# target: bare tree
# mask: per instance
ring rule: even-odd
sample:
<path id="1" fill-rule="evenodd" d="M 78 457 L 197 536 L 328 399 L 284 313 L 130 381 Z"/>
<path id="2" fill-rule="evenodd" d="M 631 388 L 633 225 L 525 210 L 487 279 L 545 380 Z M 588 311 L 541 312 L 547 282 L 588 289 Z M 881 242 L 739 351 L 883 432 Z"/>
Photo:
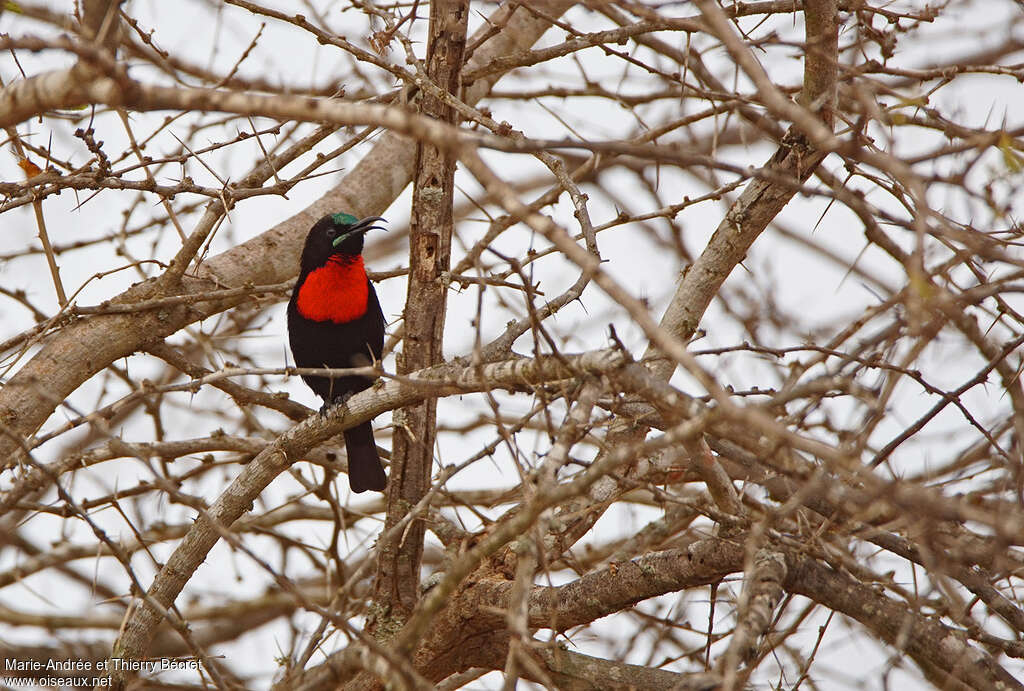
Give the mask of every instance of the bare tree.
<path id="1" fill-rule="evenodd" d="M 804 0 L 674 3 L 440 0 L 265 3 L 81 0 L 75 10 L 22 1 L 0 5 L 0 119 L 11 155 L 0 161 L 0 283 L 5 321 L 0 346 L 0 648 L 8 687 L 32 678 L 46 685 L 314 689 L 428 688 L 689 689 L 898 687 L 1024 688 L 1023 308 L 1024 262 L 1016 216 L 1024 166 L 1020 113 L 1024 19 L 1010 0 L 915 2 Z M 304 235 L 320 216 L 337 212 L 389 216 L 392 232 L 369 238 L 366 255 L 390 325 L 378 384 L 319 416 L 285 356 L 281 303 L 292 288 Z M 373 418 L 389 469 L 386 496 L 349 495 L 340 432 Z"/>

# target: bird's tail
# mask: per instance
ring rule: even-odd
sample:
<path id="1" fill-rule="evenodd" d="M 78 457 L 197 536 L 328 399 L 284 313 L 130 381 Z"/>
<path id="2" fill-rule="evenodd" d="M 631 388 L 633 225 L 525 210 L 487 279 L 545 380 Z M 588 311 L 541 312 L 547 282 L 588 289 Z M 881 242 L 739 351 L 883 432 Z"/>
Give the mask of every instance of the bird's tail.
<path id="1" fill-rule="evenodd" d="M 367 422 L 344 431 L 348 461 L 350 486 L 353 492 L 359 493 L 367 490 L 382 491 L 386 488 L 387 479 L 376 449 L 371 423 Z"/>

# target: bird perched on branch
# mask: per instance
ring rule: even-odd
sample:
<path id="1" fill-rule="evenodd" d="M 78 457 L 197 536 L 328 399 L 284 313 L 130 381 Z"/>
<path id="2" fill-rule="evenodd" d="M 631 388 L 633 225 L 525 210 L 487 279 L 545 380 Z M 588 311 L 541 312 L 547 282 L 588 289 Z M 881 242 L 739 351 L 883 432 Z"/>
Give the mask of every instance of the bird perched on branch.
<path id="1" fill-rule="evenodd" d="M 362 255 L 365 232 L 380 228 L 374 223 L 384 220 L 380 217 L 371 217 L 360 220 L 346 212 L 322 217 L 312 228 L 306 239 L 300 262 L 300 273 L 287 309 L 289 339 L 296 366 L 311 368 L 348 368 L 369 366 L 382 355 L 385 322 L 376 293 L 367 276 Z M 385 489 L 386 477 L 375 445 L 371 421 L 344 431 L 348 459 L 350 488 L 355 492 Z M 373 384 L 373 378 L 355 375 L 336 376 L 302 376 L 303 380 L 324 402 L 321 412 Z"/>

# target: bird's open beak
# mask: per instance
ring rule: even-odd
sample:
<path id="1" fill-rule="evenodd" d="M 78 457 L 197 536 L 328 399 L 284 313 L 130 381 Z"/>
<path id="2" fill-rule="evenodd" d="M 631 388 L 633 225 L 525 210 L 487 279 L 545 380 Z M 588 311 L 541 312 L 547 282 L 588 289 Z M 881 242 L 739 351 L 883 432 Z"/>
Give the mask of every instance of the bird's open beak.
<path id="1" fill-rule="evenodd" d="M 356 224 L 347 232 L 335 238 L 332 243 L 333 247 L 337 248 L 339 244 L 343 242 L 348 238 L 357 234 L 362 234 L 370 230 L 380 229 L 381 230 L 388 230 L 382 226 L 374 225 L 377 221 L 387 221 L 382 217 L 367 217 Z"/>

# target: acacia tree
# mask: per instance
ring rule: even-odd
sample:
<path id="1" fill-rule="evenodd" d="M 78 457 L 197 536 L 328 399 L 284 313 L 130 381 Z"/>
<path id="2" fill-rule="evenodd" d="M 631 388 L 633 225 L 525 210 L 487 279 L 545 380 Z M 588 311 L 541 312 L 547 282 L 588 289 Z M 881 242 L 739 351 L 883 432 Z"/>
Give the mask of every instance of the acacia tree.
<path id="1" fill-rule="evenodd" d="M 818 0 L 641 4 L 630 2 L 298 2 L 288 10 L 242 0 L 168 5 L 84 0 L 75 9 L 5 2 L 0 118 L 12 156 L 0 162 L 4 312 L 0 400 L 1 650 L 23 672 L 53 678 L 48 660 L 78 660 L 119 687 L 171 683 L 237 688 L 446 688 L 534 683 L 551 688 L 723 689 L 909 683 L 947 689 L 1021 688 L 1024 517 L 1021 258 L 1014 203 L 1021 180 L 1022 129 L 1007 109 L 1024 76 L 1019 15 L 1012 1 L 932 3 Z M 282 311 L 306 231 L 321 215 L 388 215 L 392 232 L 370 238 L 367 256 L 390 323 L 379 385 L 318 416 L 283 354 Z M 337 434 L 374 418 L 390 478 L 385 496 L 349 496 Z"/>

